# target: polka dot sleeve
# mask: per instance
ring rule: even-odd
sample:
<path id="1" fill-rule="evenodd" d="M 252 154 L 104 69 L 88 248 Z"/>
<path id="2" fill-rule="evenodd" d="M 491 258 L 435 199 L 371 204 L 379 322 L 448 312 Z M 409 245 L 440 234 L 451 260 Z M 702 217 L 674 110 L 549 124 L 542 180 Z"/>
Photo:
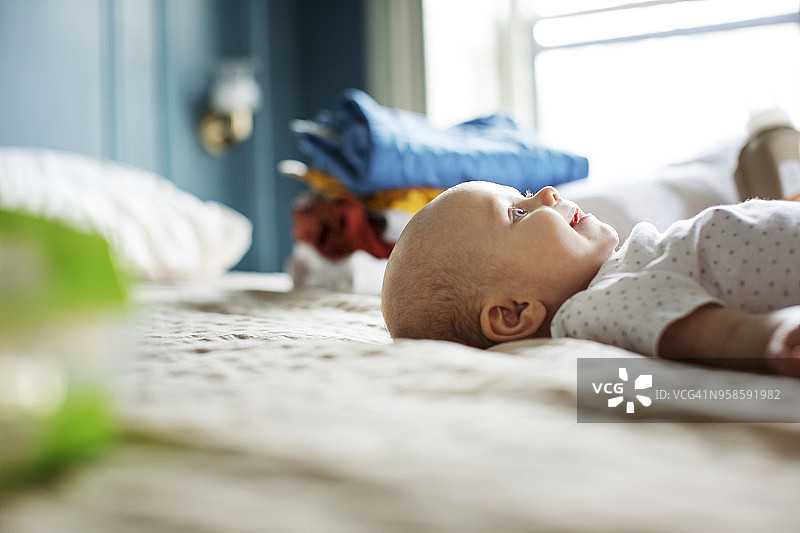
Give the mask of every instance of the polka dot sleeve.
<path id="1" fill-rule="evenodd" d="M 555 314 L 551 327 L 552 337 L 570 337 L 593 340 L 651 356 L 657 356 L 660 339 L 665 329 L 672 323 L 704 305 L 722 302 L 706 292 L 690 277 L 670 271 L 651 270 L 642 272 L 618 274 L 606 277 L 600 282 L 570 298 Z"/>

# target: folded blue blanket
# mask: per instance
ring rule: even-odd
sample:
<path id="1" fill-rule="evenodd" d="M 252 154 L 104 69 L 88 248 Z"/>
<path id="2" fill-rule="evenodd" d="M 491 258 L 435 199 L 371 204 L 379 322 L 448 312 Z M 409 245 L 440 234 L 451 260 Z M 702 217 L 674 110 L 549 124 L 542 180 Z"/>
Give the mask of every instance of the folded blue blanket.
<path id="1" fill-rule="evenodd" d="M 349 88 L 338 97 L 334 113 L 321 111 L 313 121 L 294 121 L 292 127 L 300 150 L 310 157 L 312 166 L 328 172 L 341 180 L 353 193 L 364 194 L 389 189 L 425 186 L 446 188 L 465 181 L 479 179 L 512 186 L 522 191 L 535 191 L 546 185 L 554 185 L 588 177 L 588 161 L 585 157 L 544 147 L 533 132 L 519 128 L 510 117 L 498 114 L 473 120 L 445 129 L 436 128 L 421 114 L 383 107 L 362 91 Z"/>

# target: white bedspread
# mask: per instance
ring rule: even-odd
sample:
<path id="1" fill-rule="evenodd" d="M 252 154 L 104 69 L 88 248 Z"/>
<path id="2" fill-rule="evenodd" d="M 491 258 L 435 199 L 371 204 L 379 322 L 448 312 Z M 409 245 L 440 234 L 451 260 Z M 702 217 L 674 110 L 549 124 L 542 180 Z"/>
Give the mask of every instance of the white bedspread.
<path id="1" fill-rule="evenodd" d="M 215 284 L 143 285 L 136 295 L 142 303 L 133 326 L 134 346 L 120 368 L 120 408 L 127 428 L 122 442 L 100 460 L 73 471 L 51 485 L 16 494 L 0 506 L 0 530 L 4 533 L 95 531 L 130 532 L 395 532 L 672 531 L 793 532 L 800 530 L 800 424 L 736 423 L 737 415 L 662 407 L 666 423 L 576 423 L 576 357 L 639 357 L 623 351 L 585 341 L 524 341 L 484 352 L 452 344 L 426 341 L 391 342 L 384 330 L 377 297 L 317 291 L 290 291 L 287 276 L 230 274 Z M 779 378 L 715 371 L 716 380 L 729 386 L 779 384 L 799 396 L 798 383 Z M 713 371 L 665 362 L 684 384 Z M 731 423 L 701 423 L 709 416 L 727 416 Z"/>

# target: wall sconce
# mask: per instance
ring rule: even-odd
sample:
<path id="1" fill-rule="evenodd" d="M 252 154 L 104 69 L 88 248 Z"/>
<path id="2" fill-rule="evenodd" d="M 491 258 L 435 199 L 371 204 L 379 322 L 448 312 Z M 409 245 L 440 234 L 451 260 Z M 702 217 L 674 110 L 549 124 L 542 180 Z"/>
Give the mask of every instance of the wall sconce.
<path id="1" fill-rule="evenodd" d="M 199 134 L 202 144 L 209 153 L 216 156 L 222 156 L 235 144 L 245 141 L 251 136 L 253 129 L 253 116 L 260 106 L 261 93 L 254 76 L 255 67 L 251 61 L 239 59 L 231 59 L 222 62 L 217 69 L 208 97 L 208 101 L 200 119 Z"/>

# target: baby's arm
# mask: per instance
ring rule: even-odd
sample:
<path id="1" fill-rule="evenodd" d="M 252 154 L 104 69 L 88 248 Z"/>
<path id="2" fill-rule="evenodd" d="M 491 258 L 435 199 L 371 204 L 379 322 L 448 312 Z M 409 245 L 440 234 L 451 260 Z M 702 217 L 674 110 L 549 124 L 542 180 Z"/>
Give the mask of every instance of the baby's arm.
<path id="1" fill-rule="evenodd" d="M 706 305 L 670 325 L 664 332 L 659 343 L 659 356 L 670 359 L 695 359 L 708 358 L 723 366 L 736 369 L 763 372 L 768 371 L 800 377 L 800 305 L 769 313 L 755 314 L 726 308 L 716 305 Z"/>

